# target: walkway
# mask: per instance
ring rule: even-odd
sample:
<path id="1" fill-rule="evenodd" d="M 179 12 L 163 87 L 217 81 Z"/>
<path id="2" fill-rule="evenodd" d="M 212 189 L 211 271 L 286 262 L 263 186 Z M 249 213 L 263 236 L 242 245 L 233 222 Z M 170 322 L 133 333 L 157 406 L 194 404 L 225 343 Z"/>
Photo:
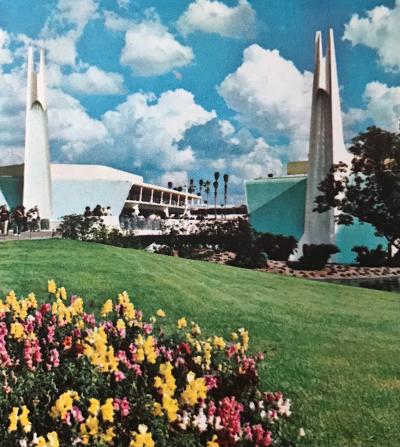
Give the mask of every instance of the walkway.
<path id="1" fill-rule="evenodd" d="M 20 240 L 34 240 L 49 239 L 61 237 L 56 232 L 50 231 L 44 231 L 32 232 L 28 231 L 22 233 L 18 236 L 11 233 L 8 236 L 0 235 L 0 242 Z"/>

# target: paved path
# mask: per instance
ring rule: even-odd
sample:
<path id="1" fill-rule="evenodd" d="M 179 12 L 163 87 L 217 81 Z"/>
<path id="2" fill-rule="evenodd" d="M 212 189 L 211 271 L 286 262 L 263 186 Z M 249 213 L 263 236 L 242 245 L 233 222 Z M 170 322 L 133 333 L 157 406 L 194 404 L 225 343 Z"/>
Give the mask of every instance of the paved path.
<path id="1" fill-rule="evenodd" d="M 28 231 L 21 233 L 19 236 L 15 235 L 13 235 L 11 231 L 8 236 L 2 235 L 0 235 L 0 242 L 8 241 L 23 240 L 36 240 L 47 239 L 58 238 L 59 236 L 56 232 L 50 231 L 44 231 L 32 232 Z"/>

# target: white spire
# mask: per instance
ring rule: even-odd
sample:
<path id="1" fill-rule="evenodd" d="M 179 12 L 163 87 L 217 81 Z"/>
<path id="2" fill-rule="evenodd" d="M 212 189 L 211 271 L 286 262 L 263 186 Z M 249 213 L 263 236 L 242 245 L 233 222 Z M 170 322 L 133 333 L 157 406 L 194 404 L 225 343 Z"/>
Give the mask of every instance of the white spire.
<path id="1" fill-rule="evenodd" d="M 36 74 L 34 67 L 34 51 L 31 46 L 28 51 L 27 76 L 27 93 L 26 116 L 24 170 L 23 205 L 29 209 L 35 206 L 38 206 L 41 218 L 51 219 L 52 215 L 52 202 L 50 168 L 50 154 L 48 140 L 47 105 L 46 96 L 45 65 L 45 57 L 44 48 L 40 52 L 39 72 Z"/>
<path id="2" fill-rule="evenodd" d="M 309 147 L 309 164 L 305 210 L 305 222 L 304 233 L 299 244 L 300 254 L 304 244 L 335 244 L 335 227 L 333 209 L 324 213 L 312 212 L 316 206 L 315 199 L 320 193 L 318 187 L 326 177 L 333 163 L 340 161 L 345 161 L 346 153 L 344 144 L 340 105 L 339 91 L 336 62 L 333 32 L 330 29 L 326 54 L 324 58 L 322 52 L 321 32 L 316 32 L 315 53 L 315 65 L 312 98 L 312 104 Z"/>

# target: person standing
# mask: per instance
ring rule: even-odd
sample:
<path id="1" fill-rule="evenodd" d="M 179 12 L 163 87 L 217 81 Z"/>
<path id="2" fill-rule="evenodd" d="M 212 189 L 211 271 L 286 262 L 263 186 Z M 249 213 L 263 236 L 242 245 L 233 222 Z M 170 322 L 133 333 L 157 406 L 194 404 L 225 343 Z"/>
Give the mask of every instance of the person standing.
<path id="1" fill-rule="evenodd" d="M 30 211 L 31 217 L 31 231 L 40 231 L 40 217 L 39 213 L 38 206 L 36 206 Z"/>
<path id="2" fill-rule="evenodd" d="M 20 236 L 21 232 L 23 230 L 25 218 L 25 213 L 24 208 L 23 206 L 19 206 L 14 209 L 13 216 L 13 231 L 14 235 Z"/>
<path id="3" fill-rule="evenodd" d="M 2 235 L 7 236 L 8 234 L 10 218 L 10 213 L 6 205 L 2 205 L 0 209 L 0 228 Z"/>

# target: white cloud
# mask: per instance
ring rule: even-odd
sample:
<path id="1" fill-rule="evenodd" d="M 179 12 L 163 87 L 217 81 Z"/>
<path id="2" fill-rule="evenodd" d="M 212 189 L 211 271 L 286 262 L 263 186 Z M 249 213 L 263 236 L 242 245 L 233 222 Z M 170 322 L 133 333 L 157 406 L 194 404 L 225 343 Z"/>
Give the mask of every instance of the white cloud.
<path id="1" fill-rule="evenodd" d="M 193 126 L 205 124 L 216 116 L 214 111 L 208 112 L 195 102 L 193 94 L 183 89 L 164 92 L 158 99 L 152 94 L 136 93 L 129 96 L 126 101 L 115 109 L 104 114 L 103 122 L 107 129 L 112 140 L 115 151 L 123 151 L 125 157 L 137 168 L 142 168 L 150 166 L 170 170 L 179 170 L 192 164 L 194 160 L 194 153 L 192 148 L 187 145 L 180 149 L 178 145 L 183 139 L 186 131 Z M 115 156 L 115 152 L 113 152 L 110 156 Z"/>
<path id="2" fill-rule="evenodd" d="M 301 73 L 292 62 L 283 58 L 277 50 L 266 50 L 255 44 L 244 50 L 242 65 L 233 73 L 227 76 L 218 88 L 218 92 L 224 99 L 229 108 L 238 113 L 237 119 L 250 128 L 257 129 L 266 140 L 275 143 L 281 137 L 289 138 L 290 142 L 286 149 L 291 160 L 306 157 L 311 104 L 312 76 L 310 72 Z"/>
<path id="3" fill-rule="evenodd" d="M 124 91 L 124 83 L 123 76 L 118 73 L 106 72 L 95 66 L 91 66 L 84 72 L 72 73 L 69 75 L 63 77 L 63 86 L 68 90 L 83 94 L 100 94 L 105 95 L 122 94 Z"/>
<path id="4" fill-rule="evenodd" d="M 263 177 L 267 177 L 268 173 L 273 173 L 275 175 L 280 175 L 283 171 L 283 164 L 280 159 L 274 155 L 274 149 L 269 146 L 262 138 L 257 138 L 253 147 L 250 152 L 242 155 L 232 162 L 232 166 L 235 170 L 236 176 L 242 179 L 251 179 Z"/>
<path id="5" fill-rule="evenodd" d="M 225 37 L 238 38 L 251 38 L 255 36 L 256 20 L 255 12 L 247 0 L 238 0 L 238 4 L 234 7 L 230 7 L 220 1 L 212 0 L 196 0 L 190 4 L 178 21 L 177 26 L 180 32 L 185 35 L 198 31 L 206 33 L 215 33 Z"/>
<path id="6" fill-rule="evenodd" d="M 400 0 L 397 0 L 393 9 L 390 9 L 384 6 L 378 6 L 373 9 L 368 11 L 366 17 L 361 17 L 357 14 L 353 15 L 350 21 L 346 24 L 343 39 L 350 41 L 353 45 L 361 44 L 376 50 L 379 56 L 380 61 L 384 68 L 388 70 L 400 70 L 400 53 L 399 49 L 400 35 Z"/>
<path id="7" fill-rule="evenodd" d="M 49 136 L 50 140 L 56 142 L 59 140 L 64 143 L 72 142 L 75 143 L 81 143 L 83 142 L 93 144 L 104 140 L 107 135 L 107 131 L 104 125 L 101 121 L 91 118 L 87 113 L 78 100 L 58 89 L 48 89 L 48 106 Z"/>
<path id="8" fill-rule="evenodd" d="M 115 31 L 126 31 L 134 22 L 128 19 L 122 17 L 112 11 L 105 11 L 103 15 L 104 17 L 104 22 L 105 26 L 108 30 Z"/>
<path id="9" fill-rule="evenodd" d="M 10 64 L 13 60 L 12 54 L 8 47 L 10 43 L 10 38 L 8 33 L 4 29 L 0 28 L 0 66 L 3 64 Z"/>
<path id="10" fill-rule="evenodd" d="M 40 46 L 44 46 L 47 50 L 47 56 L 48 60 L 56 64 L 61 65 L 70 65 L 74 67 L 77 55 L 76 48 L 76 36 L 74 32 L 71 32 L 66 35 L 44 40 L 38 42 Z"/>
<path id="11" fill-rule="evenodd" d="M 176 187 L 187 185 L 188 181 L 188 175 L 187 171 L 168 171 L 161 175 L 161 176 L 159 180 L 159 184 L 162 186 L 166 187 L 168 186 L 168 182 L 172 181 L 175 188 Z"/>
<path id="12" fill-rule="evenodd" d="M 345 115 L 344 122 L 346 126 L 346 134 L 350 136 L 354 136 L 354 129 L 360 124 L 365 124 L 368 120 L 377 126 L 389 131 L 396 132 L 398 131 L 400 112 L 400 87 L 390 87 L 383 83 L 376 81 L 367 84 L 363 96 L 364 101 L 367 106 L 363 109 L 350 109 Z"/>
<path id="13" fill-rule="evenodd" d="M 171 33 L 156 18 L 141 23 L 131 24 L 125 35 L 125 45 L 122 51 L 120 60 L 122 64 L 130 67 L 136 76 L 145 76 L 160 75 L 169 72 L 175 68 L 184 66 L 190 64 L 194 57 L 192 49 L 179 43 Z"/>
<path id="14" fill-rule="evenodd" d="M 119 7 L 123 9 L 127 9 L 128 8 L 130 4 L 130 0 L 117 0 L 117 3 Z"/>

